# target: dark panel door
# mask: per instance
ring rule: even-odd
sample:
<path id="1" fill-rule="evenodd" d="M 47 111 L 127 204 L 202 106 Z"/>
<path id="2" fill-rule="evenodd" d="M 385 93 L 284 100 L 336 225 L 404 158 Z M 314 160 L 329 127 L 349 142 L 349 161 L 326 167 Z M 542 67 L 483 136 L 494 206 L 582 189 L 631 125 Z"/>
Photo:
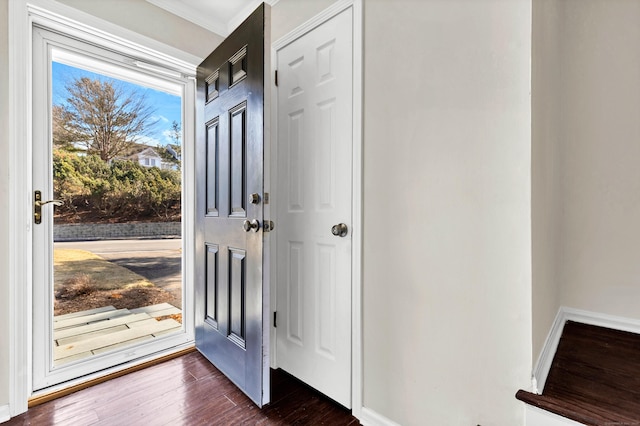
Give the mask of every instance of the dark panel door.
<path id="1" fill-rule="evenodd" d="M 264 306 L 268 306 L 268 292 L 263 283 L 263 160 L 265 128 L 265 100 L 264 93 L 265 59 L 269 51 L 265 47 L 269 8 L 263 4 L 244 22 L 199 66 L 197 75 L 196 148 L 196 209 L 197 213 L 196 252 L 196 345 L 199 351 L 227 376 L 259 406 L 269 401 L 268 364 L 268 333 Z"/>

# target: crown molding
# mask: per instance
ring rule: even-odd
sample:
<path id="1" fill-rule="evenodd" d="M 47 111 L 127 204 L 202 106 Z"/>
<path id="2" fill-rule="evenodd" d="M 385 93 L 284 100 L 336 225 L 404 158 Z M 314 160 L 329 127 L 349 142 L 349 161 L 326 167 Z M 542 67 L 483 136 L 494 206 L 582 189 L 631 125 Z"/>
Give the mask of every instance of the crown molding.
<path id="1" fill-rule="evenodd" d="M 199 10 L 180 1 L 172 0 L 145 0 L 148 2 L 169 12 L 193 23 L 219 35 L 226 37 L 250 15 L 264 0 L 253 0 L 248 5 L 241 9 L 232 17 L 227 21 L 218 18 L 210 14 L 204 14 Z M 267 0 L 263 2 L 273 7 L 279 0 Z"/>

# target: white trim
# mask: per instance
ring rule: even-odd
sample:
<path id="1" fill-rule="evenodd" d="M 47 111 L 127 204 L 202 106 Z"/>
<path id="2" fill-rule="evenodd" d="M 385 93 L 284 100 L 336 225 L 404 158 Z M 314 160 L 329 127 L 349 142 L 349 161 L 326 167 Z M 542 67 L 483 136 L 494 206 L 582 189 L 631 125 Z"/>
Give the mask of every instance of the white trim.
<path id="1" fill-rule="evenodd" d="M 278 129 L 277 125 L 278 115 L 278 103 L 277 88 L 275 84 L 275 69 L 277 66 L 277 53 L 271 44 L 271 54 L 269 76 L 265 76 L 265 91 L 268 83 L 271 92 L 270 97 L 271 106 L 270 113 L 270 142 L 268 151 L 265 146 L 264 170 L 265 186 L 267 181 L 269 182 L 269 189 L 270 199 L 277 199 L 277 189 L 276 185 L 272 185 L 271 182 L 278 182 L 278 169 L 272 162 L 277 161 L 278 155 L 277 145 L 278 135 Z M 277 331 L 272 321 L 274 312 L 277 312 L 277 266 L 276 262 L 277 250 L 277 238 L 269 238 L 269 258 L 264 260 L 269 262 L 269 273 L 270 281 L 274 286 L 270 294 L 270 310 L 269 314 L 272 315 L 270 322 L 270 367 L 274 369 L 278 369 L 276 348 L 277 346 Z M 265 204 L 265 218 L 275 219 L 275 213 L 276 209 L 271 209 L 272 203 L 269 205 L 268 216 Z M 275 226 L 279 226 L 276 221 Z"/>
<path id="2" fill-rule="evenodd" d="M 352 221 L 353 225 L 352 248 L 352 414 L 357 418 L 361 417 L 363 406 L 363 355 L 362 314 L 362 278 L 363 216 L 362 199 L 364 191 L 363 184 L 363 104 L 363 13 L 362 0 L 353 0 L 353 6 L 353 97 L 353 171 L 352 178 L 353 190 Z"/>
<path id="3" fill-rule="evenodd" d="M 533 393 L 542 393 L 554 357 L 556 352 L 563 329 L 567 321 L 571 321 L 640 334 L 640 320 L 576 309 L 562 306 L 560 308 L 549 333 L 537 362 L 534 370 L 533 379 L 537 386 L 533 386 Z"/>
<path id="4" fill-rule="evenodd" d="M 201 27 L 217 34 L 225 37 L 229 35 L 228 26 L 225 22 L 212 16 L 204 15 L 197 10 L 183 3 L 172 0 L 145 0 L 148 2 L 173 14 L 191 22 Z"/>
<path id="5" fill-rule="evenodd" d="M 31 209 L 32 168 L 31 163 L 32 141 L 32 88 L 31 34 L 33 24 L 45 25 L 49 28 L 79 35 L 88 42 L 108 48 L 149 64 L 159 64 L 187 76 L 194 76 L 199 58 L 51 0 L 11 0 L 9 4 L 9 93 L 9 207 L 9 306 L 9 409 L 12 417 L 27 410 L 27 403 L 32 391 L 32 272 L 32 242 Z M 190 81 L 185 84 L 185 106 L 193 103 L 195 96 L 195 84 Z M 183 264 L 184 282 L 192 282 L 194 274 L 192 265 Z M 183 221 L 184 235 L 194 234 L 193 219 Z M 193 213 L 187 190 L 185 185 L 185 217 Z M 193 121 L 194 113 L 191 108 L 185 108 L 185 123 Z M 193 259 L 193 236 L 192 245 L 185 245 L 183 259 L 190 255 Z M 175 351 L 176 347 L 148 356 L 152 358 Z M 185 324 L 193 323 L 193 312 L 184 316 Z M 185 141 L 193 138 L 193 130 L 185 129 Z M 193 305 L 193 295 L 189 301 L 185 296 L 185 306 Z M 187 154 L 193 159 L 193 153 Z"/>
<path id="6" fill-rule="evenodd" d="M 371 409 L 366 407 L 362 407 L 361 412 L 361 416 L 357 417 L 360 422 L 363 426 L 400 426 L 399 424 L 391 420 Z"/>
<path id="7" fill-rule="evenodd" d="M 69 27 L 84 33 L 84 41 L 90 42 L 130 56 L 136 56 L 140 60 L 145 60 L 153 64 L 180 71 L 188 75 L 194 74 L 194 69 L 200 61 L 199 57 L 183 51 L 109 22 L 52 0 L 14 0 L 21 6 L 27 8 L 34 23 L 46 22 L 48 28 L 55 29 L 61 29 L 68 32 Z"/>
<path id="8" fill-rule="evenodd" d="M 273 49 L 277 51 L 301 37 L 318 26 L 332 18 L 350 7 L 354 7 L 354 12 L 359 12 L 354 14 L 354 23 L 358 21 L 362 22 L 362 0 L 340 0 L 310 19 L 278 39 L 273 44 Z M 354 37 L 354 56 L 358 48 L 362 49 L 361 45 L 356 45 Z M 360 33 L 357 38 L 362 41 L 362 36 Z M 354 31 L 356 30 L 354 24 Z"/>
<path id="9" fill-rule="evenodd" d="M 262 367 L 262 380 L 263 386 L 262 405 L 268 404 L 271 400 L 271 372 L 270 372 L 272 349 L 275 345 L 271 337 L 274 329 L 272 325 L 272 309 L 271 304 L 273 291 L 271 285 L 277 281 L 271 280 L 271 253 L 272 243 L 271 232 L 263 234 L 263 289 L 262 308 L 263 324 L 262 335 L 263 345 L 262 354 L 263 358 Z M 272 120 L 272 102 L 274 91 L 269 81 L 272 67 L 272 56 L 270 51 L 271 41 L 271 10 L 268 4 L 265 8 L 263 51 L 264 60 L 263 73 L 263 198 L 265 193 L 270 193 L 272 185 L 270 177 L 271 168 L 270 157 L 272 142 L 271 128 Z M 263 222 L 272 219 L 271 204 L 262 203 L 263 209 Z"/>
<path id="10" fill-rule="evenodd" d="M 363 23 L 363 13 L 362 0 L 340 0 L 274 42 L 272 46 L 272 65 L 271 82 L 273 90 L 278 90 L 275 86 L 274 75 L 277 65 L 277 51 L 349 8 L 353 8 L 353 21 L 352 25 L 353 43 L 353 103 L 352 107 L 353 121 L 352 192 L 353 196 L 352 211 L 352 352 L 351 380 L 352 384 L 351 397 L 352 414 L 359 420 L 363 412 L 363 377 L 362 326 L 362 230 L 363 220 L 362 201 L 363 191 L 362 184 L 363 162 Z M 278 140 L 277 117 L 278 119 L 277 96 L 273 96 L 272 105 L 272 140 Z M 277 367 L 277 356 L 274 343 L 272 347 L 271 362 L 272 367 Z M 271 166 L 271 182 L 277 182 L 277 167 Z M 277 144 L 273 143 L 271 153 L 272 161 L 277 161 Z M 272 242 L 272 263 L 276 262 L 277 253 L 274 238 Z M 277 302 L 274 291 L 272 297 L 272 311 L 277 311 Z M 275 275 L 276 267 L 273 263 L 271 274 L 273 284 L 277 282 Z M 271 336 L 273 343 L 277 338 L 273 326 Z M 272 188 L 273 195 L 278 188 Z"/>
<path id="11" fill-rule="evenodd" d="M 31 355 L 30 351 L 31 327 L 31 272 L 32 268 L 31 255 L 31 236 L 30 187 L 31 183 L 30 152 L 30 101 L 31 97 L 30 76 L 31 29 L 26 4 L 17 0 L 9 2 L 9 47 L 9 177 L 10 181 L 9 194 L 9 277 L 9 398 L 10 414 L 14 416 L 26 411 L 31 381 Z"/>
<path id="12" fill-rule="evenodd" d="M 1 406 L 0 407 L 0 423 L 6 422 L 7 421 L 11 418 L 9 405 L 3 405 Z"/>

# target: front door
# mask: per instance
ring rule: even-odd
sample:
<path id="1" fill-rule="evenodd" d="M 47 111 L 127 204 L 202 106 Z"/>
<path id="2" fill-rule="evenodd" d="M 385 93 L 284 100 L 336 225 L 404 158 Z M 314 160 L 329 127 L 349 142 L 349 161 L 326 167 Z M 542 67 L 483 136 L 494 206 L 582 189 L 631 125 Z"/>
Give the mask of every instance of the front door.
<path id="1" fill-rule="evenodd" d="M 268 350 L 268 291 L 263 279 L 263 242 L 264 234 L 263 205 L 268 200 L 264 192 L 263 161 L 265 130 L 265 60 L 268 54 L 268 6 L 263 4 L 227 38 L 198 68 L 196 110 L 196 212 L 197 217 L 196 256 L 196 345 L 200 352 L 251 398 L 259 406 L 269 402 Z"/>
<path id="2" fill-rule="evenodd" d="M 352 9 L 347 9 L 281 49 L 277 51 L 278 87 L 277 232 L 277 360 L 278 366 L 347 407 L 351 407 L 351 321 L 352 179 L 353 116 Z"/>
<path id="3" fill-rule="evenodd" d="M 133 110 L 128 105 L 153 108 L 160 115 L 167 115 L 167 104 L 178 121 L 191 128 L 182 117 L 182 104 L 195 85 L 185 77 L 163 75 L 136 67 L 133 57 L 39 26 L 33 26 L 33 117 L 32 184 L 33 308 L 33 390 L 39 390 L 144 358 L 193 341 L 191 291 L 182 286 L 182 241 L 178 238 L 153 243 L 124 232 L 131 229 L 128 222 L 139 221 L 147 229 L 177 228 L 180 235 L 182 176 L 193 176 L 192 161 L 185 161 L 181 170 L 143 166 L 127 156 L 125 149 L 139 152 L 151 150 L 141 141 L 156 140 L 153 151 L 164 149 L 159 136 L 165 128 L 157 122 L 156 133 L 149 131 L 120 137 L 141 109 Z M 151 194 L 172 199 L 171 218 L 152 212 Z M 116 141 L 123 150 L 103 158 L 98 147 L 115 146 Z M 184 248 L 193 245 L 192 232 L 185 225 Z M 185 265 L 192 262 L 190 250 L 184 256 Z M 187 142 L 185 152 L 191 152 L 191 144 Z M 126 208 L 145 205 L 145 209 Z"/>

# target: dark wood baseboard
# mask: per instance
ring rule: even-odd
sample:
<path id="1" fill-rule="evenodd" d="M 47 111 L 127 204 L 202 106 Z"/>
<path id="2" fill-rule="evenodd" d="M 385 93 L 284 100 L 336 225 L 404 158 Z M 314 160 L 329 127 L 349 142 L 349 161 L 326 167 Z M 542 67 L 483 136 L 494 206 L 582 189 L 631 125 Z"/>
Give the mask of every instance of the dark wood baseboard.
<path id="1" fill-rule="evenodd" d="M 141 370 L 170 360 L 192 352 L 196 350 L 195 345 L 187 348 L 180 350 L 140 364 L 93 379 L 58 390 L 30 398 L 28 402 L 28 407 L 31 408 L 58 398 L 60 398 L 101 383 Z"/>

